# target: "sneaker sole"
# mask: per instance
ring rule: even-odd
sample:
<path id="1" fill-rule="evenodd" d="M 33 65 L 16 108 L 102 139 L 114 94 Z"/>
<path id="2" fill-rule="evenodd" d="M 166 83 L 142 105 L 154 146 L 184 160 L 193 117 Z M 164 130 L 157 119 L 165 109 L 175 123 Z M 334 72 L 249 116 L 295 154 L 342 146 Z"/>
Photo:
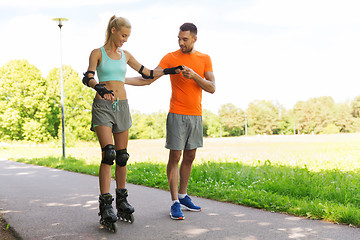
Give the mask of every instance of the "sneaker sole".
<path id="1" fill-rule="evenodd" d="M 189 210 L 187 211 L 199 212 L 203 209 L 199 208 L 201 209 L 193 209 L 186 206 L 182 204 L 181 203 L 181 207 L 184 209 Z"/>
<path id="2" fill-rule="evenodd" d="M 170 212 L 170 215 L 171 219 L 176 220 L 184 220 L 185 218 L 186 217 L 181 217 L 177 218 L 172 216 Z"/>

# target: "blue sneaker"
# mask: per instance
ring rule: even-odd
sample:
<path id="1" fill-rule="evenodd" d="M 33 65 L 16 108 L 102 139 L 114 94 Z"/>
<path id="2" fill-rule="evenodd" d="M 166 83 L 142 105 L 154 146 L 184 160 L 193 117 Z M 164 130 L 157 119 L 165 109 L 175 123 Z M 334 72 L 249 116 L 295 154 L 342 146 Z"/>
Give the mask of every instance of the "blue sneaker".
<path id="1" fill-rule="evenodd" d="M 179 200 L 181 205 L 188 210 L 193 211 L 200 211 L 202 210 L 200 206 L 198 206 L 194 205 L 194 204 L 191 200 L 191 199 L 187 194 L 184 198 L 180 199 Z"/>
<path id="2" fill-rule="evenodd" d="M 184 216 L 181 210 L 180 204 L 179 202 L 175 202 L 171 207 L 170 215 L 172 219 L 179 220 L 183 220 L 184 218 Z"/>

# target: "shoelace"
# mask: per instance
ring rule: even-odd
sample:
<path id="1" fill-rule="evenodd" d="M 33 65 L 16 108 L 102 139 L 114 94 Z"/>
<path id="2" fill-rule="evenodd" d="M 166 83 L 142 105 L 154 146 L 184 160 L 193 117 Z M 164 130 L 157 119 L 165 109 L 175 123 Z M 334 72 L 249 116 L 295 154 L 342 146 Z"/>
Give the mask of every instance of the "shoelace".
<path id="1" fill-rule="evenodd" d="M 119 106 L 118 105 L 119 99 L 118 97 L 116 101 L 114 101 L 113 106 L 113 108 L 114 112 L 119 111 Z"/>

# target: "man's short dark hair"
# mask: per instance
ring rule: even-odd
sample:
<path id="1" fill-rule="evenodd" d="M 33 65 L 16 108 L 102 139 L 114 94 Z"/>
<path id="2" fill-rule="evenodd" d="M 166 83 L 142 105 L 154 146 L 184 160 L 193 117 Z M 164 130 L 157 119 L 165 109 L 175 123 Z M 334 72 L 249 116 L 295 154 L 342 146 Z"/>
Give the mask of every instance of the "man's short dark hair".
<path id="1" fill-rule="evenodd" d="M 197 27 L 192 23 L 184 23 L 184 24 L 180 26 L 180 30 L 183 31 L 191 31 L 189 32 L 195 35 L 197 35 Z"/>

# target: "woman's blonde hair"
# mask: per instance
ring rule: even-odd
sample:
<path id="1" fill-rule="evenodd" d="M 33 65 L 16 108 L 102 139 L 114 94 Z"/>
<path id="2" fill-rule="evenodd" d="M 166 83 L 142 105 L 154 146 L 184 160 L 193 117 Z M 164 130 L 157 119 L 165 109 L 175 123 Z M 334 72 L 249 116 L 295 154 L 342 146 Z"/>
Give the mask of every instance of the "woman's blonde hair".
<path id="1" fill-rule="evenodd" d="M 121 27 L 131 28 L 131 25 L 128 19 L 121 17 L 116 17 L 115 15 L 111 17 L 108 23 L 108 26 L 106 32 L 105 44 L 107 44 L 110 38 L 111 34 L 111 29 L 114 27 L 117 31 L 120 30 Z"/>

